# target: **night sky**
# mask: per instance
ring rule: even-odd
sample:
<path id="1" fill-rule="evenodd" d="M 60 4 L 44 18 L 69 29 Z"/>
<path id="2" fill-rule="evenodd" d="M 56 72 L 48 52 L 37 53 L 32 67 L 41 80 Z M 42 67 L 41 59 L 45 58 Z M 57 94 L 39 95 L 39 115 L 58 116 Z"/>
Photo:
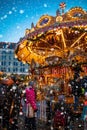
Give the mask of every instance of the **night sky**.
<path id="1" fill-rule="evenodd" d="M 0 42 L 18 42 L 20 38 L 24 36 L 26 27 L 27 28 L 31 28 L 31 23 L 33 22 L 35 26 L 41 16 L 45 14 L 52 15 L 50 16 L 55 16 L 56 14 L 56 10 L 59 9 L 59 5 L 61 2 L 65 2 L 66 4 L 65 12 L 69 10 L 72 7 L 78 6 L 83 8 L 83 9 L 87 11 L 87 0 L 55 0 L 0 0 Z"/>

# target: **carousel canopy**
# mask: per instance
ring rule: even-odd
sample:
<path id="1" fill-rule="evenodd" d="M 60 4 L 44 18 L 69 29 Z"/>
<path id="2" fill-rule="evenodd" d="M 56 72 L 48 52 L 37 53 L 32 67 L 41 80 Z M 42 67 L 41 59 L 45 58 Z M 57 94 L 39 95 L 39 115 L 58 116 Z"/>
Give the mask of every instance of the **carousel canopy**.
<path id="1" fill-rule="evenodd" d="M 73 7 L 75 8 L 71 8 L 68 12 L 60 14 L 58 9 L 55 17 L 47 15 L 45 15 L 41 16 L 39 20 L 35 26 L 34 25 L 32 22 L 31 26 L 32 24 L 31 29 L 26 29 L 25 34 L 25 35 L 18 43 L 15 52 L 15 57 L 20 61 L 31 64 L 32 62 L 33 61 L 43 66 L 51 64 L 57 64 L 62 61 L 67 64 L 69 65 L 73 59 L 75 59 L 83 63 L 87 62 L 87 12 L 85 11 L 80 7 Z"/>

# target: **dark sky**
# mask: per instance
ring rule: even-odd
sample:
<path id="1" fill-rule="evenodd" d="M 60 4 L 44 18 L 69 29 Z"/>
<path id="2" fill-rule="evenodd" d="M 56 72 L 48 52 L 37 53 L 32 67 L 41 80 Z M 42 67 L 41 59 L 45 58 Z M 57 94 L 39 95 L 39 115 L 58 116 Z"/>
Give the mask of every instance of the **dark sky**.
<path id="1" fill-rule="evenodd" d="M 65 2 L 66 4 L 65 12 L 69 10 L 72 7 L 76 7 L 74 6 L 82 7 L 86 12 L 87 10 L 87 0 L 63 0 L 65 1 L 59 0 L 0 0 L 0 43 L 1 41 L 6 42 L 18 42 L 21 36 L 22 37 L 23 37 L 25 33 L 25 29 L 27 28 L 31 28 L 31 23 L 33 22 L 35 26 L 41 16 L 45 14 L 52 15 L 50 16 L 55 16 L 56 14 L 56 10 L 59 9 L 59 5 L 61 2 Z"/>

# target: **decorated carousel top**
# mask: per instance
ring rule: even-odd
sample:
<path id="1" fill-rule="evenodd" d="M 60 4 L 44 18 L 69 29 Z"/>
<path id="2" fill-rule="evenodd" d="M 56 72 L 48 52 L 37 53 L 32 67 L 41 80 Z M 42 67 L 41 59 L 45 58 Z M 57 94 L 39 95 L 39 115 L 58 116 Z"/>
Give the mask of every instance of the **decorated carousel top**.
<path id="1" fill-rule="evenodd" d="M 35 27 L 33 23 L 31 25 L 31 29 L 26 29 L 25 34 L 25 36 L 21 39 L 20 40 L 15 51 L 15 57 L 16 57 L 21 61 L 25 63 L 28 63 L 31 64 L 33 60 L 34 61 L 39 64 L 43 66 L 51 64 L 58 64 L 61 62 L 66 63 L 64 64 L 70 65 L 72 60 L 75 59 L 79 61 L 80 62 L 87 62 L 87 12 L 82 9 L 81 7 L 76 7 L 72 8 L 67 12 L 65 14 L 63 10 L 65 6 L 63 2 L 60 6 L 62 10 L 62 12 L 61 14 L 59 10 L 56 11 L 56 15 L 55 17 L 47 15 L 45 15 L 41 16 Z"/>

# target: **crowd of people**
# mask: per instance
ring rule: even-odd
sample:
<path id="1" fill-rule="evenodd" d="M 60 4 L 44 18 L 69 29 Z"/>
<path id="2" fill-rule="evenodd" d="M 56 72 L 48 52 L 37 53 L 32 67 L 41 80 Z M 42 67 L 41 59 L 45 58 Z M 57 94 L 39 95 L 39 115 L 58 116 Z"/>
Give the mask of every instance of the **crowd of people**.
<path id="1" fill-rule="evenodd" d="M 27 86 L 22 86 L 20 87 L 19 83 L 16 78 L 17 77 L 9 77 L 13 80 L 13 84 L 9 85 L 5 84 L 0 84 L 0 85 L 1 92 L 0 93 L 2 100 L 1 99 L 2 103 L 0 105 L 0 114 L 2 114 L 2 126 L 3 130 L 18 130 L 19 128 L 18 120 L 20 115 L 24 115 L 25 119 L 24 117 L 26 127 L 30 130 L 36 130 L 36 126 L 35 113 L 37 111 L 36 96 L 35 87 L 34 89 L 35 85 L 35 82 L 33 81 L 29 82 Z M 25 96 L 25 101 L 24 99 Z"/>
<path id="2" fill-rule="evenodd" d="M 0 84 L 0 87 L 2 95 L 2 100 L 0 100 L 1 104 L 0 105 L 0 113 L 4 113 L 2 115 L 2 124 L 1 129 L 4 130 L 24 130 L 25 128 L 28 130 L 36 130 L 37 128 L 37 113 L 39 110 L 37 103 L 38 102 L 38 98 L 36 85 L 36 81 L 34 80 L 29 81 L 27 85 L 21 85 L 21 87 L 16 77 L 9 77 L 13 79 L 13 84 L 9 85 L 5 84 Z M 77 112 L 78 110 L 79 104 L 80 106 L 79 97 L 83 96 L 82 97 L 83 99 L 82 110 L 80 114 L 80 116 L 83 121 L 87 118 L 85 115 L 87 115 L 87 81 L 87 76 L 86 76 L 83 78 L 84 80 L 81 79 L 79 75 L 75 74 L 74 77 L 74 79 L 69 81 L 70 87 L 71 87 L 71 91 L 70 94 L 73 95 L 74 100 L 73 104 L 67 104 L 66 101 L 66 96 L 65 94 L 61 92 L 58 95 L 56 90 L 53 88 L 51 90 L 51 88 L 44 90 L 45 89 L 40 90 L 42 99 L 46 101 L 46 124 L 47 126 L 51 126 L 56 129 L 60 127 L 61 125 L 65 130 L 69 130 L 72 127 L 71 122 L 73 122 L 74 119 L 73 112 Z M 19 118 L 21 115 L 23 118 L 23 123 L 20 127 Z M 84 81 L 84 85 L 83 83 Z"/>
<path id="3" fill-rule="evenodd" d="M 21 95 L 20 91 L 18 87 L 18 82 L 17 82 L 15 77 L 11 77 L 12 81 L 13 79 L 13 83 L 12 85 L 0 84 L 0 87 L 2 95 L 1 96 L 2 100 L 2 104 L 0 106 L 2 114 L 2 128 L 5 129 L 10 130 L 14 129 L 12 130 L 16 129 L 14 130 L 18 129 L 18 117 L 20 109 L 20 105 Z"/>

